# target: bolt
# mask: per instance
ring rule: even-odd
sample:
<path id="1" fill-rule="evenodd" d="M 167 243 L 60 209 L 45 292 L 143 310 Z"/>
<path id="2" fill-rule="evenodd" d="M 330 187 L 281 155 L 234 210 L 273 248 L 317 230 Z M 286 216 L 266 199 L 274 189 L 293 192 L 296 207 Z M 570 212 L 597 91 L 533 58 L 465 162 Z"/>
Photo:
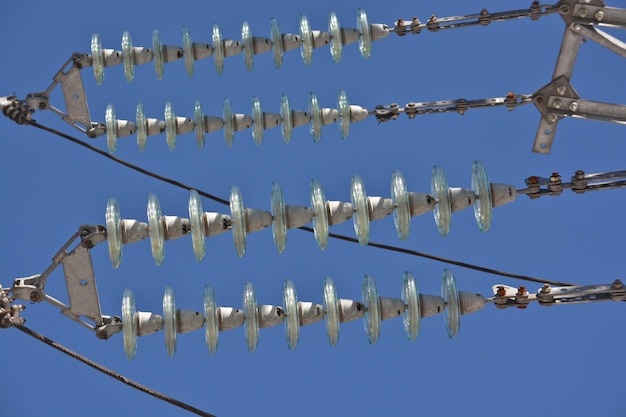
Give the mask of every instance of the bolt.
<path id="1" fill-rule="evenodd" d="M 548 114 L 547 118 L 548 122 L 553 123 L 555 123 L 556 122 L 558 118 L 557 115 L 553 114 Z"/>
<path id="2" fill-rule="evenodd" d="M 562 105 L 562 102 L 558 99 L 553 102 L 553 106 L 552 107 L 556 109 L 560 109 Z"/>
<path id="3" fill-rule="evenodd" d="M 517 295 L 523 295 L 527 294 L 527 290 L 526 290 L 525 286 L 520 286 L 518 287 L 518 291 Z"/>
<path id="4" fill-rule="evenodd" d="M 594 16 L 597 21 L 602 21 L 604 17 L 604 12 L 602 10 L 598 10 L 595 14 Z"/>
<path id="5" fill-rule="evenodd" d="M 565 85 L 559 84 L 556 89 L 558 93 L 558 94 L 562 95 L 565 94 L 566 90 L 566 89 Z"/>
<path id="6" fill-rule="evenodd" d="M 623 286 L 623 285 L 621 281 L 622 280 L 616 279 L 613 284 L 613 288 L 617 289 L 621 289 Z"/>
<path id="7" fill-rule="evenodd" d="M 581 8 L 581 9 L 578 14 L 580 18 L 585 18 L 587 16 L 587 12 L 586 8 Z"/>
<path id="8" fill-rule="evenodd" d="M 545 283 L 541 289 L 541 293 L 543 294 L 547 294 L 551 292 L 551 288 L 550 284 L 546 283 Z"/>
<path id="9" fill-rule="evenodd" d="M 578 108 L 578 103 L 576 101 L 571 102 L 569 108 L 572 112 L 576 112 Z"/>
<path id="10" fill-rule="evenodd" d="M 584 179 L 584 176 L 585 174 L 583 170 L 577 170 L 575 173 L 576 179 L 580 180 Z"/>
<path id="11" fill-rule="evenodd" d="M 42 101 L 38 104 L 39 109 L 43 110 L 46 109 L 46 103 Z"/>
<path id="12" fill-rule="evenodd" d="M 41 296 L 39 292 L 33 291 L 30 295 L 30 301 L 34 303 L 40 302 L 41 300 Z"/>
<path id="13" fill-rule="evenodd" d="M 576 31 L 580 31 L 581 29 L 581 25 L 577 24 L 576 26 L 575 24 L 575 29 Z"/>
<path id="14" fill-rule="evenodd" d="M 497 296 L 501 297 L 505 296 L 506 292 L 504 286 L 498 286 L 496 294 Z"/>

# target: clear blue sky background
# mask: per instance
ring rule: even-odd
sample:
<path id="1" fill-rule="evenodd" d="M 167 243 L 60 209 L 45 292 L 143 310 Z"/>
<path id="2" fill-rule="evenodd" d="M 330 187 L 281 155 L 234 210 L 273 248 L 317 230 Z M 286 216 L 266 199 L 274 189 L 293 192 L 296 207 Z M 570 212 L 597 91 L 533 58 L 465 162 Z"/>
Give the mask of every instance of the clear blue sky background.
<path id="1" fill-rule="evenodd" d="M 384 322 L 378 344 L 369 346 L 360 321 L 342 325 L 339 346 L 329 348 L 323 323 L 302 328 L 299 347 L 289 352 L 281 326 L 261 331 L 258 351 L 248 354 L 242 327 L 222 334 L 217 355 L 209 356 L 202 331 L 179 335 L 177 355 L 167 358 L 162 333 L 140 339 L 136 359 L 126 360 L 120 333 L 106 343 L 46 305 L 28 305 L 23 313 L 29 327 L 137 381 L 220 416 L 480 415 L 623 416 L 626 412 L 623 397 L 624 305 L 616 303 L 498 310 L 489 304 L 483 311 L 463 317 L 458 339 L 448 339 L 441 316 L 424 319 L 418 341 L 407 342 L 400 319 Z M 472 161 L 483 160 L 492 182 L 509 183 L 523 189 L 525 177 L 560 172 L 566 180 L 577 169 L 594 172 L 624 169 L 624 127 L 583 120 L 561 121 L 551 156 L 530 153 L 540 113 L 531 105 L 509 112 L 501 108 L 399 120 L 379 126 L 373 118 L 353 125 L 348 141 L 341 141 L 337 126 L 326 126 L 320 142 L 314 145 L 306 127 L 296 129 L 291 144 L 283 144 L 279 129 L 266 130 L 263 145 L 256 147 L 248 130 L 236 134 L 233 148 L 227 149 L 221 132 L 207 135 L 205 149 L 197 150 L 193 133 L 179 136 L 176 151 L 168 152 L 164 135 L 150 137 L 145 153 L 139 153 L 134 136 L 119 140 L 117 156 L 227 199 L 231 185 L 239 185 L 247 207 L 269 209 L 271 182 L 282 184 L 287 204 L 308 205 L 310 179 L 321 181 L 328 199 L 349 201 L 351 175 L 362 175 L 369 195 L 389 196 L 391 171 L 402 170 L 410 191 L 429 192 L 432 165 L 444 167 L 450 187 L 470 187 Z M 306 110 L 308 92 L 316 92 L 322 107 L 335 107 L 337 90 L 345 89 L 351 102 L 371 109 L 383 103 L 505 96 L 508 91 L 530 94 L 550 81 L 564 29 L 563 19 L 554 14 L 535 23 L 527 19 L 474 28 L 385 39 L 374 44 L 371 59 L 362 60 L 356 44 L 346 46 L 341 64 L 333 63 L 328 48 L 315 49 L 311 66 L 304 65 L 297 50 L 285 54 L 283 69 L 275 70 L 271 52 L 255 57 L 254 72 L 246 73 L 241 55 L 226 59 L 224 74 L 216 75 L 212 58 L 196 62 L 196 76 L 187 78 L 183 61 L 167 64 L 165 79 L 157 82 L 152 63 L 138 66 L 134 83 L 126 83 L 122 66 L 106 68 L 104 85 L 97 86 L 90 68 L 82 72 L 93 121 L 103 121 L 107 103 L 114 103 L 119 118 L 134 120 L 135 106 L 141 100 L 149 117 L 162 118 L 165 101 L 172 101 L 177 114 L 192 117 L 194 99 L 202 100 L 205 114 L 220 116 L 223 97 L 229 97 L 235 112 L 249 114 L 253 95 L 260 98 L 266 111 L 278 112 L 281 93 L 288 94 L 294 109 Z M 269 36 L 269 19 L 276 16 L 283 32 L 298 33 L 298 16 L 306 13 L 313 28 L 326 30 L 328 13 L 335 10 L 342 26 L 354 27 L 357 8 L 363 6 L 372 22 L 392 24 L 397 18 L 444 16 L 527 7 L 530 2 L 464 1 L 379 2 L 370 0 L 338 2 L 246 1 L 133 2 L 117 0 L 97 3 L 77 1 L 2 4 L 0 95 L 16 94 L 20 97 L 45 89 L 60 66 L 75 51 L 89 53 L 91 34 L 100 33 L 104 47 L 119 49 L 123 30 L 130 30 L 135 46 L 151 46 L 152 28 L 159 28 L 164 44 L 181 45 L 181 26 L 189 26 L 193 41 L 211 43 L 211 24 L 220 23 L 225 39 L 240 39 L 241 22 L 247 19 L 255 36 Z M 105 243 L 92 250 L 103 312 L 119 316 L 123 290 L 133 289 L 139 310 L 160 313 L 164 286 L 174 287 L 178 308 L 201 310 L 204 284 L 213 285 L 219 305 L 240 307 L 244 281 L 254 282 L 260 304 L 281 304 L 284 279 L 294 280 L 300 299 L 321 303 L 323 276 L 334 277 L 340 297 L 361 299 L 361 279 L 366 272 L 376 279 L 380 295 L 399 297 L 403 270 L 414 272 L 421 293 L 440 294 L 441 263 L 334 240 L 321 252 L 311 234 L 298 230 L 289 231 L 286 252 L 277 255 L 269 229 L 248 236 L 248 253 L 239 260 L 230 233 L 208 239 L 206 260 L 196 263 L 189 237 L 166 243 L 166 260 L 158 268 L 152 260 L 148 240 L 125 247 L 122 267 L 112 270 Z M 158 194 L 164 214 L 187 217 L 188 192 L 135 173 L 57 137 L 1 119 L 0 124 L 2 215 L 0 282 L 8 287 L 14 278 L 43 272 L 56 252 L 81 224 L 103 224 L 107 197 L 117 197 L 124 217 L 146 221 L 147 194 Z M 391 217 L 371 224 L 371 241 L 392 244 L 508 271 L 582 284 L 607 283 L 623 276 L 624 190 L 532 200 L 524 197 L 495 211 L 491 231 L 479 232 L 470 209 L 454 214 L 450 236 L 439 237 L 431 214 L 413 218 L 410 239 L 398 241 Z M 15 330 L 0 330 L 3 374 L 0 414 L 38 416 L 170 416 L 187 414 L 102 375 Z M 582 47 L 572 81 L 583 98 L 624 103 L 624 59 L 590 42 Z M 452 266 L 459 288 L 489 296 L 495 283 L 517 286 L 522 283 Z M 61 269 L 49 278 L 47 291 L 56 298 L 67 299 Z M 35 114 L 37 120 L 71 134 L 81 135 L 50 112 Z M 204 210 L 228 213 L 228 208 L 203 199 Z M 330 231 L 354 236 L 352 224 L 348 222 Z M 52 94 L 52 104 L 65 107 L 59 87 Z M 106 139 L 88 140 L 106 150 Z"/>

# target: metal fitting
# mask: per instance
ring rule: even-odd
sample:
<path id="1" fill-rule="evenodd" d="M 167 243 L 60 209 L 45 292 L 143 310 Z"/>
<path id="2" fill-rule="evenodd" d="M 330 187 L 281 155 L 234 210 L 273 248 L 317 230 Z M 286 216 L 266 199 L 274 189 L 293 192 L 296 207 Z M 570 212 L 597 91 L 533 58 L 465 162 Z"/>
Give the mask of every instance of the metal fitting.
<path id="1" fill-rule="evenodd" d="M 604 17 L 604 12 L 602 10 L 598 10 L 594 15 L 594 18 L 598 21 L 602 21 Z"/>

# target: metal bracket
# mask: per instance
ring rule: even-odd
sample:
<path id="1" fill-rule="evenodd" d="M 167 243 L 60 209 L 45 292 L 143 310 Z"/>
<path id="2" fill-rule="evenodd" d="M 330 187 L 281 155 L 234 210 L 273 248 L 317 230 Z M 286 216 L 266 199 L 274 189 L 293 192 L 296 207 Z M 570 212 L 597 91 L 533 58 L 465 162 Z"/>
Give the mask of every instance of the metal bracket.
<path id="1" fill-rule="evenodd" d="M 104 226 L 82 225 L 79 229 L 54 256 L 51 264 L 43 273 L 15 280 L 11 289 L 14 298 L 29 301 L 35 303 L 45 301 L 60 309 L 64 315 L 96 333 L 97 338 L 107 339 L 112 335 L 122 330 L 121 318 L 102 315 L 90 252 L 94 246 L 106 240 L 107 234 Z M 47 294 L 45 288 L 47 278 L 59 264 L 63 265 L 64 274 L 69 301 L 69 306 Z M 69 246 L 79 237 L 80 241 L 72 250 L 68 251 Z M 90 324 L 85 319 L 95 323 Z"/>
<path id="2" fill-rule="evenodd" d="M 525 309 L 530 302 L 536 301 L 543 306 L 584 303 L 606 301 L 626 301 L 626 288 L 620 280 L 616 279 L 612 284 L 593 285 L 583 286 L 551 287 L 549 284 L 545 284 L 537 292 L 537 294 L 529 294 L 525 287 L 521 286 L 518 288 L 511 287 L 504 285 L 493 285 L 494 296 L 487 300 L 493 302 L 498 309 L 504 309 L 510 307 Z"/>
<path id="3" fill-rule="evenodd" d="M 601 0 L 588 0 L 584 2 L 573 0 L 562 0 L 559 4 L 559 11 L 567 26 L 564 35 L 551 82 L 536 92 L 533 96 L 533 101 L 542 115 L 533 146 L 533 152 L 545 154 L 550 153 L 558 122 L 563 118 L 567 116 L 619 123 L 626 123 L 626 106 L 618 104 L 603 103 L 580 99 L 570 82 L 578 51 L 584 39 L 588 39 L 626 58 L 626 44 L 610 35 L 598 29 L 593 25 L 601 25 L 622 28 L 626 28 L 626 9 L 608 8 Z"/>
<path id="4" fill-rule="evenodd" d="M 517 190 L 517 194 L 525 194 L 532 199 L 536 199 L 546 195 L 557 196 L 561 194 L 563 190 L 570 189 L 574 192 L 580 194 L 591 191 L 620 188 L 626 188 L 626 171 L 617 171 L 591 174 L 587 174 L 582 170 L 577 170 L 571 178 L 571 182 L 563 182 L 561 176 L 557 173 L 552 173 L 549 178 L 545 178 L 537 176 L 531 176 L 525 179 L 526 188 Z"/>

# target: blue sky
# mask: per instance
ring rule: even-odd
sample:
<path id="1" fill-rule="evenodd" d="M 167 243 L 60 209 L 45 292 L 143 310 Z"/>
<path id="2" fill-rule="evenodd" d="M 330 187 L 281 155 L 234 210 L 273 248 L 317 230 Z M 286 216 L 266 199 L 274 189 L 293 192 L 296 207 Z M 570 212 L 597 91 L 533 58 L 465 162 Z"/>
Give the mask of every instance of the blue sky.
<path id="1" fill-rule="evenodd" d="M 424 319 L 418 340 L 407 342 L 400 319 L 383 322 L 379 343 L 369 346 L 361 321 L 342 324 L 339 345 L 330 348 L 323 323 L 302 327 L 298 349 L 288 350 L 282 326 L 261 330 L 257 351 L 248 353 L 242 327 L 221 334 L 217 355 L 209 356 L 202 331 L 179 335 L 177 355 L 168 359 L 162 333 L 140 338 L 136 359 L 126 360 L 120 333 L 105 343 L 46 304 L 28 304 L 23 314 L 29 327 L 139 382 L 219 416 L 314 415 L 528 415 L 536 410 L 551 416 L 624 415 L 622 348 L 624 340 L 623 304 L 599 303 L 500 311 L 488 304 L 483 311 L 463 317 L 459 337 L 449 340 L 441 316 Z M 279 129 L 266 130 L 263 144 L 255 146 L 250 130 L 236 133 L 233 147 L 227 149 L 222 132 L 207 134 L 205 148 L 198 151 L 193 134 L 179 135 L 176 150 L 169 152 L 163 135 L 149 137 L 146 152 L 139 153 L 134 135 L 119 140 L 116 156 L 226 199 L 233 184 L 239 186 L 246 206 L 269 210 L 271 182 L 281 183 L 287 204 L 309 206 L 309 183 L 315 177 L 324 187 L 327 199 L 349 201 L 351 175 L 362 176 L 368 195 L 389 197 L 392 170 L 402 170 L 410 191 L 429 193 L 432 165 L 444 167 L 450 187 L 470 187 L 472 161 L 482 160 L 492 181 L 523 188 L 525 177 L 560 172 L 565 180 L 578 168 L 590 173 L 624 169 L 624 126 L 581 120 L 561 121 L 551 156 L 530 153 L 540 115 L 531 104 L 509 112 L 501 108 L 469 111 L 465 114 L 426 115 L 379 125 L 371 118 L 352 125 L 349 139 L 342 142 L 336 124 L 324 127 L 320 143 L 313 143 L 307 127 L 296 128 L 290 145 L 283 144 Z M 345 46 L 342 62 L 335 65 L 327 47 L 314 50 L 311 66 L 304 66 L 297 50 L 285 53 L 283 69 L 275 70 L 271 53 L 255 56 L 254 71 L 246 73 L 242 55 L 226 59 L 223 75 L 216 75 L 212 57 L 195 63 L 195 77 L 187 77 L 183 61 L 166 64 L 164 80 L 157 81 L 152 63 L 136 67 L 135 81 L 127 83 L 121 66 L 106 68 L 103 86 L 97 86 L 90 68 L 82 72 L 92 120 L 103 122 L 107 103 L 114 103 L 118 118 L 134 120 L 136 103 L 142 102 L 148 116 L 162 118 L 165 102 L 171 101 L 178 115 L 193 117 L 193 100 L 201 100 L 206 115 L 221 116 L 223 98 L 230 98 L 234 112 L 249 114 L 253 95 L 260 98 L 265 111 L 278 113 L 281 94 L 287 94 L 294 109 L 306 110 L 308 93 L 315 91 L 322 107 L 335 107 L 337 90 L 344 89 L 351 103 L 372 109 L 379 104 L 504 96 L 508 91 L 530 94 L 550 81 L 564 28 L 563 20 L 557 14 L 533 22 L 528 19 L 402 38 L 393 35 L 373 44 L 372 57 L 363 61 L 355 44 Z M 360 300 L 363 275 L 373 276 L 381 296 L 399 297 L 403 271 L 412 271 L 422 294 L 440 294 L 441 269 L 451 267 L 460 289 L 490 296 L 494 283 L 518 286 L 520 282 L 413 257 L 333 240 L 320 252 L 311 233 L 290 229 L 285 253 L 277 255 L 269 229 L 248 235 L 247 255 L 238 259 L 230 233 L 207 239 L 207 256 L 197 263 L 188 237 L 165 243 L 166 258 L 161 266 L 154 265 L 148 240 L 125 246 L 122 266 L 112 269 L 105 243 L 91 251 L 103 313 L 120 316 L 123 289 L 133 289 L 139 310 L 160 313 L 164 287 L 174 288 L 178 308 L 201 310 L 204 285 L 212 285 L 219 305 L 240 307 L 244 282 L 253 282 L 259 303 L 281 305 L 284 279 L 294 280 L 300 300 L 321 303 L 324 276 L 332 276 L 340 298 Z M 181 45 L 181 28 L 187 25 L 195 42 L 211 43 L 211 24 L 218 23 L 225 39 L 240 39 L 242 21 L 248 21 L 254 35 L 269 37 L 269 19 L 276 17 L 283 33 L 298 33 L 298 17 L 305 13 L 314 29 L 326 30 L 329 11 L 335 11 L 343 27 L 354 27 L 357 8 L 365 9 L 372 23 L 392 24 L 398 18 L 445 16 L 527 7 L 528 3 L 487 0 L 474 5 L 456 0 L 410 3 L 373 1 L 233 2 L 109 2 L 99 5 L 78 1 L 29 3 L 26 20 L 23 6 L 11 1 L 0 4 L 3 26 L 0 47 L 5 59 L 0 69 L 0 95 L 41 92 L 72 52 L 89 53 L 92 33 L 99 33 L 105 48 L 119 49 L 123 31 L 128 29 L 136 46 L 151 46 L 152 29 L 159 29 L 164 44 Z M 103 224 L 107 198 L 117 197 L 123 217 L 146 221 L 147 193 L 157 194 L 164 214 L 187 217 L 188 192 L 135 173 L 57 137 L 4 119 L 0 122 L 2 217 L 0 283 L 8 287 L 13 279 L 43 272 L 53 255 L 81 224 Z M 430 213 L 412 219 L 410 239 L 398 241 L 391 216 L 371 224 L 371 240 L 517 273 L 582 284 L 608 283 L 623 276 L 624 193 L 619 190 L 532 200 L 520 195 L 517 201 L 494 210 L 492 229 L 480 233 L 470 209 L 453 214 L 450 235 L 440 238 Z M 4 415 L 174 416 L 186 413 L 120 384 L 12 329 L 1 330 L 4 381 L 0 396 Z M 591 42 L 582 45 L 572 82 L 581 97 L 599 101 L 624 102 L 623 59 Z M 35 113 L 37 122 L 81 136 L 51 112 Z M 67 300 L 61 269 L 48 279 L 48 294 Z M 228 207 L 203 199 L 204 211 L 228 213 Z M 330 229 L 354 237 L 351 221 Z M 64 108 L 59 87 L 52 93 L 51 104 Z M 81 138 L 106 150 L 106 138 Z M 533 293 L 540 284 L 526 284 Z"/>

